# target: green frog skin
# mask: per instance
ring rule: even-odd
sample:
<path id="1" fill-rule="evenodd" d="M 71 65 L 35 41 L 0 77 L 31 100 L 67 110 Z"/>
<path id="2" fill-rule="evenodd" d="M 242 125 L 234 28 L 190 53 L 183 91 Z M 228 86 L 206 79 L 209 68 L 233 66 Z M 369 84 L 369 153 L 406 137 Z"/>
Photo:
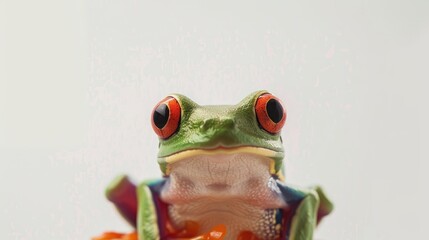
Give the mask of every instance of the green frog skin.
<path id="1" fill-rule="evenodd" d="M 214 227 L 221 224 L 225 225 L 227 232 L 224 239 L 237 239 L 241 232 L 250 231 L 259 239 L 311 240 L 316 226 L 322 217 L 330 213 L 333 207 L 320 188 L 300 189 L 288 186 L 284 183 L 283 172 L 284 149 L 280 133 L 286 119 L 286 112 L 280 100 L 266 91 L 258 91 L 251 94 L 235 105 L 213 106 L 201 106 L 185 96 L 178 94 L 171 94 L 156 105 L 152 113 L 152 126 L 159 139 L 159 150 L 157 159 L 164 177 L 159 180 L 147 181 L 136 187 L 124 176 L 120 176 L 111 183 L 106 192 L 107 198 L 114 203 L 119 211 L 136 229 L 140 240 L 147 239 L 169 239 L 166 227 L 167 222 L 176 229 L 184 229 L 188 221 L 199 223 L 198 235 L 208 232 Z"/>

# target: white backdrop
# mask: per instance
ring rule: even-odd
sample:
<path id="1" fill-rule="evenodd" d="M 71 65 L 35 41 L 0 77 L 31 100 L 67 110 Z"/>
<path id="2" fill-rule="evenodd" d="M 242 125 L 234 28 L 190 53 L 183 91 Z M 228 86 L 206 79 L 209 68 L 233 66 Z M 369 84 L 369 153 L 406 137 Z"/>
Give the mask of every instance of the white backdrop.
<path id="1" fill-rule="evenodd" d="M 364 240 L 369 239 L 422 239 L 423 225 L 427 223 L 426 203 L 429 199 L 423 183 L 428 180 L 423 174 L 427 165 L 423 158 L 423 126 L 427 116 L 422 112 L 427 106 L 422 97 L 427 88 L 423 82 L 428 80 L 429 20 L 427 1 L 278 1 L 259 3 L 244 1 L 228 1 L 164 3 L 130 0 L 58 1 L 41 0 L 37 1 L 1 1 L 0 6 L 1 31 L 0 42 L 0 162 L 0 232 L 3 239 L 56 239 L 68 240 L 87 239 L 106 230 L 130 231 L 103 195 L 104 187 L 118 173 L 129 173 L 136 181 L 161 176 L 156 163 L 157 139 L 150 126 L 150 110 L 165 95 L 174 92 L 185 94 L 200 104 L 234 104 L 254 90 L 268 89 L 287 104 L 288 117 L 283 136 L 287 153 L 286 171 L 288 183 L 304 186 L 321 183 L 336 205 L 335 212 L 324 220 L 316 234 L 316 239 Z"/>

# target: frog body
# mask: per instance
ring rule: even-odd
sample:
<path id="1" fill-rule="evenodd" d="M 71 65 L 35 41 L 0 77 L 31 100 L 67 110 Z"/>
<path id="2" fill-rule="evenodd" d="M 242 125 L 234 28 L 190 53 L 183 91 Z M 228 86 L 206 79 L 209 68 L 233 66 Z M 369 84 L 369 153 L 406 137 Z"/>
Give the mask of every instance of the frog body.
<path id="1" fill-rule="evenodd" d="M 249 95 L 236 105 L 216 106 L 200 106 L 185 96 L 178 94 L 170 95 L 156 105 L 152 113 L 152 126 L 160 141 L 159 145 L 158 162 L 164 177 L 158 180 L 148 181 L 136 186 L 125 176 L 120 176 L 111 183 L 106 191 L 107 198 L 113 202 L 124 218 L 136 229 L 139 240 L 148 239 L 190 239 L 250 239 L 250 234 L 253 239 L 311 240 L 314 230 L 320 219 L 332 211 L 333 206 L 320 187 L 301 189 L 286 185 L 284 181 L 283 166 L 284 150 L 280 132 L 286 120 L 286 112 L 280 100 L 266 91 L 258 91 Z M 220 238 L 197 238 L 220 224 L 226 229 Z M 195 226 L 193 232 L 182 233 L 190 226 Z"/>

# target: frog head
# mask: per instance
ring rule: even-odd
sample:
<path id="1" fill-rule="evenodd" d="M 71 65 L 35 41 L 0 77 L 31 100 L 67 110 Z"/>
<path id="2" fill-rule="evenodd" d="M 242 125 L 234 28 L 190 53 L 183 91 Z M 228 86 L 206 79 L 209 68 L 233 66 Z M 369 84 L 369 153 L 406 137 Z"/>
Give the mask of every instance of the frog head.
<path id="1" fill-rule="evenodd" d="M 197 155 L 211 155 L 244 153 L 257 155 L 271 159 L 269 170 L 272 175 L 278 176 L 281 170 L 284 151 L 280 132 L 285 122 L 286 113 L 280 100 L 266 91 L 258 91 L 249 95 L 236 105 L 200 106 L 187 97 L 179 94 L 172 94 L 158 103 L 152 111 L 152 127 L 159 137 L 159 145 L 158 162 L 164 175 L 168 176 L 170 172 L 170 165 Z"/>

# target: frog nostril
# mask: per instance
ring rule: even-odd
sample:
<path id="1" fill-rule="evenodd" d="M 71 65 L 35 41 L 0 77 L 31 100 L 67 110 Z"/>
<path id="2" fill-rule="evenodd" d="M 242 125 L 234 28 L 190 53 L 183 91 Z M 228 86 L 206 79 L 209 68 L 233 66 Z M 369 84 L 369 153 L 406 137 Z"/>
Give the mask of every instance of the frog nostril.
<path id="1" fill-rule="evenodd" d="M 202 125 L 201 126 L 202 129 L 205 130 L 206 130 L 214 126 L 215 124 L 215 123 L 214 119 L 207 119 L 205 120 L 204 120 Z"/>
<path id="2" fill-rule="evenodd" d="M 211 128 L 215 129 L 219 129 L 221 128 L 226 129 L 230 129 L 234 127 L 234 120 L 230 118 L 212 118 L 204 120 L 201 126 L 201 127 L 203 130 L 207 130 Z"/>
<path id="3" fill-rule="evenodd" d="M 226 119 L 225 119 L 222 121 L 223 125 L 227 128 L 232 128 L 234 127 L 234 123 L 233 119 L 228 118 Z"/>

